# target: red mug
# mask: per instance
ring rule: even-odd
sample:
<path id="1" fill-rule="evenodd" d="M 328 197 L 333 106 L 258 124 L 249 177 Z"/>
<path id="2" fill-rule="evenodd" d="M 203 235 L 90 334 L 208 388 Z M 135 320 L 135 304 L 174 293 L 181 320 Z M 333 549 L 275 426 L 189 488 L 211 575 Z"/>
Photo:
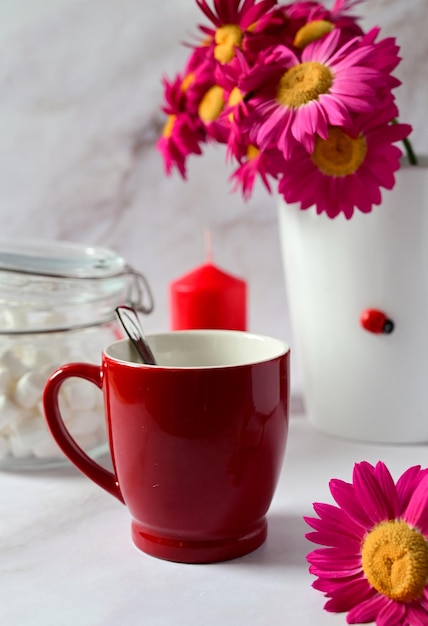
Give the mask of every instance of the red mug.
<path id="1" fill-rule="evenodd" d="M 267 534 L 266 514 L 271 503 L 280 473 L 288 434 L 289 398 L 289 347 L 280 340 L 239 331 L 198 330 L 171 332 L 149 336 L 148 341 L 159 365 L 141 364 L 128 339 L 116 342 L 104 349 L 101 366 L 74 362 L 63 366 L 53 373 L 46 384 L 43 401 L 47 423 L 55 440 L 64 453 L 79 470 L 126 505 L 132 517 L 132 536 L 134 544 L 144 552 L 162 559 L 190 563 L 207 563 L 239 557 L 256 549 L 265 541 Z M 113 465 L 112 472 L 92 460 L 79 446 L 67 430 L 60 412 L 58 396 L 62 383 L 71 377 L 80 377 L 93 383 L 103 390 L 108 438 Z"/>

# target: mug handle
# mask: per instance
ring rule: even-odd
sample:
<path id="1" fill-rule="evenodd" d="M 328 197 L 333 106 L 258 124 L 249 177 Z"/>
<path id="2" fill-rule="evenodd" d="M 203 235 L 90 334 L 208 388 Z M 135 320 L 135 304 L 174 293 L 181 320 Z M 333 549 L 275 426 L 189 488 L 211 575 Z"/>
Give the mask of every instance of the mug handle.
<path id="1" fill-rule="evenodd" d="M 116 475 L 104 468 L 89 457 L 75 441 L 66 426 L 60 413 L 58 397 L 61 386 L 68 378 L 75 377 L 84 379 L 94 384 L 102 391 L 103 383 L 103 372 L 100 366 L 82 363 L 71 363 L 60 367 L 49 378 L 44 389 L 43 398 L 45 417 L 51 433 L 57 444 L 74 465 L 85 475 L 99 486 L 124 503 Z"/>

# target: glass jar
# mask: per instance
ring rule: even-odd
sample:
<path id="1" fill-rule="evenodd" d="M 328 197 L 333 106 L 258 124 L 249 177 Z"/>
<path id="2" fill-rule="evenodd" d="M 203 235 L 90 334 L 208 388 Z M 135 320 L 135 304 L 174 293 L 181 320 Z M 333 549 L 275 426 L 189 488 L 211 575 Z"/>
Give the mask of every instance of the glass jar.
<path id="1" fill-rule="evenodd" d="M 51 436 L 44 419 L 42 396 L 46 380 L 55 369 L 64 363 L 76 361 L 100 363 L 102 348 L 121 337 L 122 333 L 115 318 L 116 306 L 130 304 L 143 313 L 150 313 L 153 308 L 152 296 L 145 277 L 131 268 L 112 250 L 59 241 L 26 241 L 0 242 L 0 470 L 46 469 L 68 463 Z M 84 450 L 93 458 L 98 458 L 107 451 L 102 392 L 88 382 L 75 379 L 64 384 L 60 394 L 61 410 L 69 429 Z"/>

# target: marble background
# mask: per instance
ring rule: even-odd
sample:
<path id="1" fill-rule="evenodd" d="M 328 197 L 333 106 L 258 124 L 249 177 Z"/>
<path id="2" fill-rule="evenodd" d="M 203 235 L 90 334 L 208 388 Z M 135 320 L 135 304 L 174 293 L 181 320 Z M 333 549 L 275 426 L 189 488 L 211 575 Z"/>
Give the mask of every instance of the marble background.
<path id="1" fill-rule="evenodd" d="M 231 195 L 222 149 L 209 148 L 203 158 L 194 158 L 189 165 L 189 181 L 183 182 L 177 175 L 167 180 L 155 144 L 165 120 L 159 110 L 162 98 L 161 75 L 179 72 L 187 54 L 179 42 L 190 37 L 201 18 L 194 0 L 13 0 L 0 0 L 0 198 L 1 238 L 28 238 L 61 239 L 111 247 L 124 256 L 135 268 L 145 273 L 153 289 L 156 305 L 155 312 L 144 321 L 147 332 L 168 329 L 168 282 L 198 265 L 204 260 L 204 228 L 212 229 L 215 263 L 247 280 L 249 285 L 249 329 L 274 334 L 293 343 L 280 256 L 275 199 L 258 187 L 251 201 L 245 204 L 239 195 Z M 402 120 L 414 124 L 413 143 L 419 152 L 428 152 L 428 134 L 425 115 L 428 98 L 426 63 L 428 56 L 428 6 L 426 0 L 369 0 L 359 8 L 365 26 L 382 25 L 384 35 L 395 35 L 402 48 L 403 61 L 397 73 L 404 82 L 398 93 Z M 295 388 L 299 386 L 298 363 L 292 380 Z"/>

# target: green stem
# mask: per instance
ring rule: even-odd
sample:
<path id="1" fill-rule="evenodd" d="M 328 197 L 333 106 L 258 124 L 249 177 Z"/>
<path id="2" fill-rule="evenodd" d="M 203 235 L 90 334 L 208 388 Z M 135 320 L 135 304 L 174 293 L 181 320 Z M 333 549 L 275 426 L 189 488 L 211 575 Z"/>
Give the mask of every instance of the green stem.
<path id="1" fill-rule="evenodd" d="M 409 162 L 412 165 L 418 165 L 418 161 L 410 141 L 406 138 L 402 140 L 404 141 L 403 142 Z"/>
<path id="2" fill-rule="evenodd" d="M 410 165 L 418 165 L 418 160 L 414 151 L 411 143 L 408 138 L 406 138 L 402 140 L 406 153 Z M 392 123 L 394 124 L 398 124 L 398 120 L 393 118 Z"/>

